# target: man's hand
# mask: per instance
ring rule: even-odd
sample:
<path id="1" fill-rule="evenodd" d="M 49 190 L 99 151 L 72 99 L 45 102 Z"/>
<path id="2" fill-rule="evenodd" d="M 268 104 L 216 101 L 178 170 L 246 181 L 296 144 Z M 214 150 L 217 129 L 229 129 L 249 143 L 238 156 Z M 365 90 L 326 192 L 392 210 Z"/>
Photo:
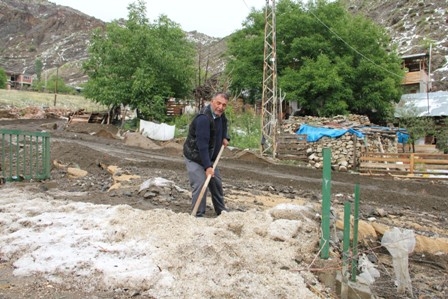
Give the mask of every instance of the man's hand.
<path id="1" fill-rule="evenodd" d="M 229 143 L 229 141 L 225 138 L 224 137 L 222 144 L 224 147 L 227 147 Z"/>
<path id="2" fill-rule="evenodd" d="M 213 167 L 210 167 L 206 169 L 206 176 L 207 176 L 211 175 L 209 176 L 214 177 L 214 171 Z"/>

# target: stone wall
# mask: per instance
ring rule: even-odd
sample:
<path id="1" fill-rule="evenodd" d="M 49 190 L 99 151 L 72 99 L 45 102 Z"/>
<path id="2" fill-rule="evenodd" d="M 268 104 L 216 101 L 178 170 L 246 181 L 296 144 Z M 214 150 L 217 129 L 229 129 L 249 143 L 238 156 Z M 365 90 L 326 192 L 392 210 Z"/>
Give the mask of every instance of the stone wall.
<path id="1" fill-rule="evenodd" d="M 323 159 L 322 152 L 322 148 L 330 148 L 332 155 L 331 163 L 334 170 L 345 171 L 356 170 L 361 153 L 366 152 L 374 152 L 397 153 L 397 138 L 389 135 L 382 135 L 381 133 L 367 134 L 364 139 L 355 137 L 357 136 L 351 133 L 347 133 L 338 138 L 323 137 L 318 142 L 308 142 L 307 154 L 308 158 L 308 166 L 321 169 L 323 165 L 322 163 Z"/>
<path id="2" fill-rule="evenodd" d="M 361 132 L 366 136 L 363 138 L 359 138 L 355 135 L 349 132 L 337 138 L 323 137 L 315 142 L 308 142 L 306 151 L 307 155 L 307 166 L 319 169 L 323 167 L 323 159 L 322 150 L 330 147 L 332 155 L 331 163 L 334 170 L 345 171 L 356 170 L 361 153 L 366 152 L 398 153 L 398 141 L 395 129 L 380 128 L 376 126 L 372 126 L 365 116 L 350 115 L 348 116 L 337 116 L 333 118 L 301 117 L 291 117 L 282 123 L 282 133 L 289 133 L 294 134 L 299 129 L 301 124 L 305 123 L 312 126 L 340 129 L 343 128 L 352 128 Z"/>

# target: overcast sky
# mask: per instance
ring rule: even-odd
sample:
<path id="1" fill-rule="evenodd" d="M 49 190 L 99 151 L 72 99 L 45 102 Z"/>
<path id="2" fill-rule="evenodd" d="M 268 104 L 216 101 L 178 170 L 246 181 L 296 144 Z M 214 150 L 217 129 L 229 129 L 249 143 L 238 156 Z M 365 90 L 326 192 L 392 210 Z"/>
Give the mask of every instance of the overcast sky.
<path id="1" fill-rule="evenodd" d="M 235 31 L 241 29 L 241 24 L 250 12 L 252 6 L 258 10 L 264 7 L 266 0 L 161 0 L 146 0 L 148 16 L 151 21 L 155 20 L 159 15 L 164 14 L 168 16 L 171 20 L 179 24 L 184 31 L 197 31 L 213 37 L 224 37 L 229 35 Z M 51 0 L 56 4 L 68 6 L 78 10 L 86 14 L 108 22 L 115 19 L 123 18 L 127 18 L 127 6 L 134 1 L 130 0 Z"/>

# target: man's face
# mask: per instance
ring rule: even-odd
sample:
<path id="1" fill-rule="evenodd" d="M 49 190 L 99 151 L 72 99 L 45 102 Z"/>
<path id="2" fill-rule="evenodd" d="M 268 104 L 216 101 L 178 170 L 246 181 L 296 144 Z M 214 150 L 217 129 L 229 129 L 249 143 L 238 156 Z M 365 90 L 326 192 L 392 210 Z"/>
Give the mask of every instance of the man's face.
<path id="1" fill-rule="evenodd" d="M 213 112 L 216 116 L 221 116 L 225 110 L 227 105 L 228 100 L 223 97 L 220 94 L 213 99 L 212 100 L 210 104 Z"/>

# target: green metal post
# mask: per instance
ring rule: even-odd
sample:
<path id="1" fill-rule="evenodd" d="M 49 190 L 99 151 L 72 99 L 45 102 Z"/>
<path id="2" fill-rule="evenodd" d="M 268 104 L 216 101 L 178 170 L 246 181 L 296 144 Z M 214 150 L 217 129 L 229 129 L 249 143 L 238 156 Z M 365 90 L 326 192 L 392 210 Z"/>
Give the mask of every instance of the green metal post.
<path id="1" fill-rule="evenodd" d="M 33 173 L 33 136 L 30 136 L 30 140 L 29 153 L 29 161 L 30 161 L 29 165 L 30 175 L 34 174 Z"/>
<path id="2" fill-rule="evenodd" d="M 359 184 L 356 184 L 355 187 L 354 209 L 354 215 L 353 236 L 352 250 L 351 271 L 351 281 L 356 282 L 356 278 L 358 262 L 358 249 L 357 245 L 358 241 L 358 234 L 359 212 L 360 192 L 360 188 Z"/>
<path id="3" fill-rule="evenodd" d="M 16 151 L 15 158 L 16 178 L 20 177 L 19 176 L 20 170 L 19 171 L 20 163 L 20 145 L 19 134 L 15 135 L 16 139 Z"/>
<path id="4" fill-rule="evenodd" d="M 2 153 L 1 162 L 2 168 L 1 166 L 2 176 L 5 177 L 6 177 L 6 169 L 5 164 L 6 166 L 6 159 L 5 161 L 6 156 L 5 145 L 5 135 L 6 134 L 2 133 Z"/>
<path id="5" fill-rule="evenodd" d="M 39 154 L 39 136 L 36 136 L 35 149 L 35 156 L 38 156 Z M 39 172 L 39 163 L 40 159 L 34 159 L 35 161 L 35 173 L 38 174 Z"/>
<path id="6" fill-rule="evenodd" d="M 322 152 L 323 152 L 323 170 L 322 193 L 322 218 L 321 227 L 322 235 L 320 244 L 321 254 L 321 259 L 328 259 L 329 257 L 330 228 L 330 217 L 331 195 L 331 148 L 324 148 Z"/>
<path id="7" fill-rule="evenodd" d="M 44 139 L 43 150 L 44 148 L 44 154 L 43 152 L 44 157 L 43 162 L 45 163 L 44 168 L 44 178 L 50 178 L 50 163 L 51 165 L 50 156 L 50 138 L 49 136 L 45 136 Z"/>
<path id="8" fill-rule="evenodd" d="M 22 153 L 23 161 L 26 161 L 27 159 L 26 154 L 27 146 L 26 135 L 23 135 L 22 138 L 23 138 L 22 141 L 23 142 Z M 26 164 L 28 163 L 21 163 L 24 165 L 22 165 L 23 167 L 22 174 L 26 177 L 27 174 L 26 169 Z"/>
<path id="9" fill-rule="evenodd" d="M 12 135 L 9 135 L 9 176 L 11 179 L 12 175 L 13 161 L 13 159 L 12 161 L 13 153 L 13 148 Z"/>

